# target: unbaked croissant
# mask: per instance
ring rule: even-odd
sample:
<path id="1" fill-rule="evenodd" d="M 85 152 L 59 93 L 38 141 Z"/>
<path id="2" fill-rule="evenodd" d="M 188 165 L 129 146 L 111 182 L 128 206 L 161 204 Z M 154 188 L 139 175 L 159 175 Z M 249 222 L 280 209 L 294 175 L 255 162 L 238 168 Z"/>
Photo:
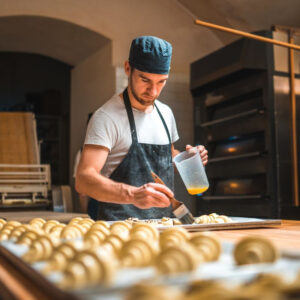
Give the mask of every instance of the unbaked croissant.
<path id="1" fill-rule="evenodd" d="M 127 238 L 122 235 L 114 234 L 116 233 L 111 233 L 110 236 L 109 234 L 101 245 L 108 253 L 113 253 L 113 255 L 118 256 L 121 248 L 126 240 L 127 242 Z"/>
<path id="2" fill-rule="evenodd" d="M 110 233 L 109 229 L 99 224 L 94 224 L 90 229 L 84 236 L 84 242 L 91 246 L 96 246 L 101 244 L 106 238 Z"/>
<path id="3" fill-rule="evenodd" d="M 10 239 L 14 241 L 18 240 L 18 239 L 21 235 L 23 232 L 27 231 L 27 230 L 32 228 L 31 225 L 25 224 L 18 226 L 14 228 L 11 232 L 9 236 L 9 240 Z"/>
<path id="4" fill-rule="evenodd" d="M 150 224 L 144 223 L 134 223 L 132 228 L 130 232 L 130 238 L 142 238 L 151 241 L 157 241 L 159 237 L 159 233 L 157 229 L 157 228 Z"/>
<path id="5" fill-rule="evenodd" d="M 83 236 L 86 231 L 86 229 L 78 224 L 79 223 L 74 223 L 72 224 L 67 226 L 63 228 L 60 234 L 60 238 L 69 240 L 79 238 Z"/>
<path id="6" fill-rule="evenodd" d="M 204 261 L 214 261 L 218 259 L 221 253 L 221 245 L 219 241 L 216 237 L 216 236 L 211 233 L 205 232 L 200 232 L 192 235 L 190 241 L 194 246 L 197 249 L 198 253 L 202 255 Z"/>
<path id="7" fill-rule="evenodd" d="M 33 241 L 29 249 L 23 256 L 23 258 L 26 262 L 31 263 L 39 261 L 41 261 L 49 259 L 53 252 L 55 248 L 60 242 L 58 239 L 49 235 L 42 235 L 37 238 L 37 239 Z"/>
<path id="8" fill-rule="evenodd" d="M 163 231 L 160 236 L 160 245 L 161 249 L 164 249 L 170 246 L 177 245 L 179 245 L 187 241 L 190 237 L 190 236 L 189 232 L 185 229 L 181 227 L 171 227 L 173 228 L 169 228 Z"/>
<path id="9" fill-rule="evenodd" d="M 166 274 L 171 274 L 175 273 L 192 271 L 196 269 L 199 262 L 196 249 L 190 244 L 184 242 L 179 245 L 170 246 L 162 250 L 160 254 L 156 258 L 155 266 L 159 273 Z"/>
<path id="10" fill-rule="evenodd" d="M 234 256 L 235 260 L 238 265 L 248 264 L 261 263 L 268 263 L 276 261 L 278 257 L 278 252 L 276 248 L 271 241 L 265 238 L 258 236 L 254 237 L 248 237 L 244 238 L 237 243 L 234 252 Z"/>
<path id="11" fill-rule="evenodd" d="M 31 220 L 30 220 L 29 224 L 33 226 L 33 227 L 42 228 L 43 226 L 46 222 L 44 219 L 40 218 L 35 218 Z"/>
<path id="12" fill-rule="evenodd" d="M 155 257 L 158 251 L 158 249 L 155 245 L 152 240 L 148 240 L 139 238 L 132 238 L 124 244 L 120 252 L 119 257 L 121 261 L 121 265 L 124 267 L 142 267 L 150 265 Z"/>
<path id="13" fill-rule="evenodd" d="M 129 236 L 129 233 L 132 227 L 133 226 L 129 223 L 125 221 L 117 221 L 111 225 L 110 228 L 111 233 L 118 235 L 124 240 L 127 240 Z"/>
<path id="14" fill-rule="evenodd" d="M 0 241 L 8 240 L 12 231 L 16 228 L 22 225 L 20 222 L 14 221 L 9 221 L 7 222 L 3 220 L 1 223 L 0 236 Z"/>
<path id="15" fill-rule="evenodd" d="M 59 221 L 54 220 L 50 220 L 48 221 L 44 224 L 42 228 L 45 232 L 46 233 L 50 233 L 51 229 L 55 226 L 61 223 L 57 222 Z"/>
<path id="16" fill-rule="evenodd" d="M 63 288 L 79 288 L 88 286 L 92 286 L 100 283 L 102 284 L 106 284 L 112 281 L 116 270 L 114 262 L 104 257 L 97 255 L 97 253 L 91 250 L 86 250 L 77 253 L 73 260 L 68 264 L 64 272 L 64 277 L 62 281 L 59 285 Z"/>
<path id="17" fill-rule="evenodd" d="M 32 242 L 41 236 L 43 235 L 43 231 L 41 229 L 35 228 L 31 228 L 22 233 L 19 237 L 17 241 L 17 244 L 23 244 L 29 246 L 31 246 Z"/>
<path id="18" fill-rule="evenodd" d="M 49 234 L 53 236 L 60 237 L 62 230 L 68 225 L 60 223 L 56 225 L 55 225 L 49 230 Z"/>
<path id="19" fill-rule="evenodd" d="M 85 247 L 84 243 L 80 240 L 74 240 L 72 241 L 68 241 L 61 244 L 55 248 L 50 257 L 47 263 L 47 264 L 43 270 L 43 273 L 47 273 L 53 271 L 63 271 L 66 267 L 69 261 L 73 259 L 75 257 L 76 253 L 85 249 Z"/>
<path id="20" fill-rule="evenodd" d="M 11 225 L 6 223 L 2 228 L 0 231 L 0 241 L 8 240 L 12 231 L 17 227 L 19 226 L 14 227 L 16 226 Z"/>

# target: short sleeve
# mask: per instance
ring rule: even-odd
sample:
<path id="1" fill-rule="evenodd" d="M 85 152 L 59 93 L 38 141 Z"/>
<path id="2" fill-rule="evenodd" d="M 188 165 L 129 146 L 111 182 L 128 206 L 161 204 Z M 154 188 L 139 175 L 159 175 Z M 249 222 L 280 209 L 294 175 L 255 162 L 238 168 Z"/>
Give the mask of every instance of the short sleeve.
<path id="1" fill-rule="evenodd" d="M 109 115 L 104 112 L 100 109 L 94 113 L 88 125 L 84 144 L 88 144 L 104 146 L 110 150 L 113 148 L 116 143 L 118 135 L 117 131 L 117 127 L 115 123 Z"/>
<path id="2" fill-rule="evenodd" d="M 174 143 L 178 140 L 179 140 L 179 137 L 176 124 L 175 118 L 171 110 L 172 117 L 171 115 L 171 142 Z"/>

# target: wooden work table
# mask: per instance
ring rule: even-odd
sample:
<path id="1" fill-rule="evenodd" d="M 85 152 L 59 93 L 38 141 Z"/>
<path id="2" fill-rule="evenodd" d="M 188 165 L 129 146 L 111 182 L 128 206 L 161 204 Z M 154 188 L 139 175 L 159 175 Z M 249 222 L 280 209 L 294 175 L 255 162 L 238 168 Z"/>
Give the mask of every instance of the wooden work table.
<path id="1" fill-rule="evenodd" d="M 24 270 L 24 266 L 20 268 L 15 268 L 13 256 L 6 254 L 9 259 L 6 259 L 3 254 L 6 250 L 0 246 L 0 294 L 7 296 L 9 297 L 4 299 L 30 299 L 34 300 L 41 299 L 52 299 L 63 300 L 63 299 L 74 300 L 77 298 L 72 295 L 68 295 L 55 287 L 50 285 L 48 281 L 44 278 L 36 278 L 35 282 L 39 284 L 32 284 L 31 279 L 26 276 L 26 270 Z M 277 247 L 281 249 L 293 250 L 300 253 L 300 221 L 294 221 L 284 220 L 281 225 L 275 227 L 248 229 L 225 230 L 215 231 L 213 232 L 223 241 L 228 241 L 235 242 L 243 237 L 248 236 L 258 235 L 266 237 L 272 240 Z M 25 265 L 25 268 L 31 268 Z"/>
<path id="2" fill-rule="evenodd" d="M 248 236 L 253 236 L 258 235 L 266 237 L 272 240 L 275 245 L 280 249 L 299 250 L 300 255 L 300 221 L 283 220 L 281 225 L 272 227 L 261 228 L 249 229 L 244 229 L 215 231 L 215 234 L 222 240 L 228 241 L 235 242 L 243 237 Z"/>

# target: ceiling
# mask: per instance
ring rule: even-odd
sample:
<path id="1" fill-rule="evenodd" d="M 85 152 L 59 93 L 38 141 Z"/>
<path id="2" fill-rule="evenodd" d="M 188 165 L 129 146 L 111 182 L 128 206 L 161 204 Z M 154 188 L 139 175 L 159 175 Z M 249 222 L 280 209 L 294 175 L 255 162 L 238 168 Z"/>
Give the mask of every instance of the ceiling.
<path id="1" fill-rule="evenodd" d="M 300 0 L 253 0 L 249 1 L 241 0 L 208 0 L 204 1 L 194 0 L 177 0 L 187 12 L 196 18 L 209 22 L 241 30 L 250 32 L 269 29 L 274 25 L 282 25 L 300 28 L 300 20 L 299 16 L 300 10 Z M 212 34 L 217 35 L 220 40 L 225 44 L 235 38 L 235 37 L 230 34 L 226 34 L 220 31 L 213 30 Z"/>
<path id="2" fill-rule="evenodd" d="M 139 35 L 146 34 L 156 35 L 166 39 L 174 45 L 172 68 L 187 73 L 190 63 L 227 44 L 239 38 L 231 34 L 195 25 L 193 20 L 197 19 L 249 32 L 268 29 L 273 25 L 282 25 L 296 27 L 300 27 L 300 0 L 294 0 L 163 0 L 112 0 L 74 0 L 70 1 L 50 0 L 27 0 L 25 5 L 23 0 L 16 0 L 12 1 L 0 0 L 0 51 L 14 51 L 43 54 L 75 66 L 108 43 L 112 41 L 112 65 L 122 65 L 127 57 L 131 39 Z"/>

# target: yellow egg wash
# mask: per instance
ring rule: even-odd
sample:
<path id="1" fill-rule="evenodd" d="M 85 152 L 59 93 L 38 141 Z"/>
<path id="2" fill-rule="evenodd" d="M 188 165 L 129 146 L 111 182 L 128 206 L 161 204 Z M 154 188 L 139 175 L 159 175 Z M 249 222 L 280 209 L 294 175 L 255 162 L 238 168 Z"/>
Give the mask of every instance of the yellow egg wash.
<path id="1" fill-rule="evenodd" d="M 187 189 L 188 193 L 192 195 L 194 195 L 199 194 L 204 192 L 209 188 L 207 187 L 194 187 L 196 188 L 191 188 Z"/>

